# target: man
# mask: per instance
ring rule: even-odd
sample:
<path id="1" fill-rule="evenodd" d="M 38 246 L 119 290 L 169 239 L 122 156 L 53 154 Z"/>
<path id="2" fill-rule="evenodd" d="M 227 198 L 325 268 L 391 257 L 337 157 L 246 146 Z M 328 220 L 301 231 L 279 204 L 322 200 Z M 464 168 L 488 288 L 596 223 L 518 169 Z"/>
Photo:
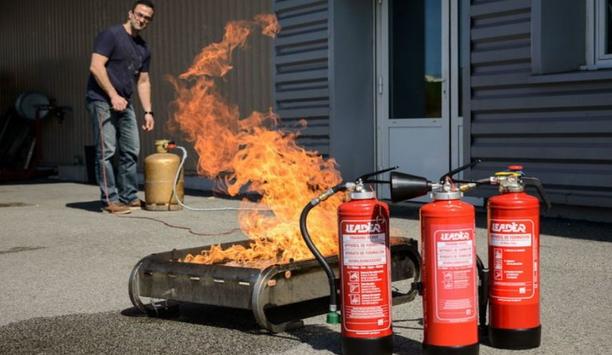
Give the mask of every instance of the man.
<path id="1" fill-rule="evenodd" d="M 154 18 L 154 5 L 149 0 L 137 0 L 129 12 L 127 21 L 123 24 L 111 27 L 98 34 L 95 41 L 90 67 L 90 73 L 87 89 L 87 108 L 92 118 L 95 144 L 97 149 L 95 166 L 97 181 L 100 188 L 103 211 L 118 214 L 130 213 L 130 208 L 139 207 L 141 202 L 138 198 L 137 162 L 140 148 L 139 140 L 138 125 L 131 99 L 135 88 L 137 92 L 144 112 L 143 131 L 148 132 L 154 128 L 154 119 L 151 101 L 151 90 L 149 74 L 150 52 L 145 42 L 139 35 Z M 112 158 L 118 152 L 119 163 L 116 179 L 113 171 Z"/>

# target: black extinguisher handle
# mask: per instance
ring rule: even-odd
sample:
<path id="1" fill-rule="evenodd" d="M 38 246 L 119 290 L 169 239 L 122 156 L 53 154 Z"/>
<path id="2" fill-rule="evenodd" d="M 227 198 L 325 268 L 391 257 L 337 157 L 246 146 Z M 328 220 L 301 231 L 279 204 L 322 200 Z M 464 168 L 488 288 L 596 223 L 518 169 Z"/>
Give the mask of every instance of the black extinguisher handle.
<path id="1" fill-rule="evenodd" d="M 377 175 L 385 173 L 399 168 L 399 166 L 394 166 L 388 168 L 369 173 L 361 176 L 356 179 L 355 182 L 360 181 L 364 183 L 374 183 L 387 184 L 390 182 L 386 181 L 373 179 L 369 179 Z"/>
<path id="2" fill-rule="evenodd" d="M 523 176 L 521 178 L 525 186 L 531 186 L 535 187 L 540 197 L 546 206 L 546 208 L 548 211 L 551 207 L 551 203 L 547 196 L 545 192 L 542 184 L 540 180 L 534 177 Z"/>
<path id="3" fill-rule="evenodd" d="M 439 178 L 438 182 L 444 182 L 447 177 L 451 178 L 456 174 L 460 172 L 473 167 L 483 161 L 479 159 L 475 159 L 475 160 L 468 164 L 459 167 L 448 172 Z"/>

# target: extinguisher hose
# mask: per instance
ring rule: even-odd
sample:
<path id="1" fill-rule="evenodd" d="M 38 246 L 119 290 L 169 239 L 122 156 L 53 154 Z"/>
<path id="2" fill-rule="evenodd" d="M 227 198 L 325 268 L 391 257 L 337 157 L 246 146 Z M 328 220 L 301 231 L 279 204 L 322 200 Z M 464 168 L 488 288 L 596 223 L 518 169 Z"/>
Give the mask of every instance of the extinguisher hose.
<path id="1" fill-rule="evenodd" d="M 336 193 L 347 189 L 347 184 L 339 184 L 328 190 L 318 197 L 310 201 L 303 209 L 300 218 L 300 230 L 303 238 L 308 248 L 312 252 L 316 259 L 323 268 L 328 278 L 329 284 L 330 294 L 329 311 L 327 317 L 327 323 L 334 324 L 339 323 L 339 317 L 337 311 L 337 301 L 336 278 L 333 270 L 325 259 L 325 258 L 315 246 L 308 231 L 307 224 L 307 219 L 309 212 L 321 202 Z"/>
<path id="2" fill-rule="evenodd" d="M 489 286 L 489 281 L 488 279 L 489 271 L 484 265 L 484 264 L 478 255 L 477 257 L 477 265 L 478 275 L 480 280 L 480 284 L 478 289 L 479 303 L 479 319 L 480 327 L 481 331 L 485 331 L 487 324 L 487 313 Z"/>

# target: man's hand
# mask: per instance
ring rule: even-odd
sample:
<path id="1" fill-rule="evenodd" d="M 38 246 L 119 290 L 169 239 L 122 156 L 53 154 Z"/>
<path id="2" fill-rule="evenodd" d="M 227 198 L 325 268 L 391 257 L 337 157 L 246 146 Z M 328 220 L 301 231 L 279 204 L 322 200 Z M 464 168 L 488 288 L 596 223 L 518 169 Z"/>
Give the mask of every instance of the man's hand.
<path id="1" fill-rule="evenodd" d="M 146 132 L 152 131 L 154 127 L 154 118 L 153 114 L 150 113 L 146 113 L 144 116 L 144 124 L 142 125 L 142 129 Z"/>
<path id="2" fill-rule="evenodd" d="M 112 109 L 116 111 L 123 111 L 127 108 L 128 104 L 128 101 L 120 95 L 116 95 L 112 97 L 111 98 Z"/>

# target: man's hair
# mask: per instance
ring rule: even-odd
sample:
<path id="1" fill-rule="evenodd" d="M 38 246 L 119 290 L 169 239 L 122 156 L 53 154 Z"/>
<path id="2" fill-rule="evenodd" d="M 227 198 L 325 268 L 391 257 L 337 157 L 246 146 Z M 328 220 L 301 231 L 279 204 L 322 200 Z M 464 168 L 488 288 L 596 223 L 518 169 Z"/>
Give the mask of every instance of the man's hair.
<path id="1" fill-rule="evenodd" d="M 143 5 L 149 7 L 154 10 L 155 10 L 154 4 L 149 0 L 138 0 L 136 1 L 135 1 L 132 7 L 132 10 L 133 12 L 138 5 Z"/>

